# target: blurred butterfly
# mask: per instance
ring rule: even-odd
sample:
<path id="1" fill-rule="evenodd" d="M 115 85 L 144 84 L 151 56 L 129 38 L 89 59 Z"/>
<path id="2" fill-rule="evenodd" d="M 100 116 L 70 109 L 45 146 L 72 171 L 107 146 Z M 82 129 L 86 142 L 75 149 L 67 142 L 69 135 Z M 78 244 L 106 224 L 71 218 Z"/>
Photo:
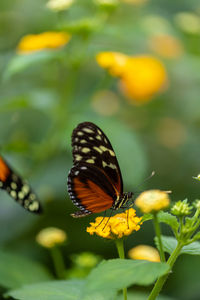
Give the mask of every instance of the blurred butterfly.
<path id="1" fill-rule="evenodd" d="M 68 191 L 72 201 L 80 210 L 71 215 L 76 218 L 85 216 L 94 213 L 98 213 L 110 209 L 116 210 L 120 208 L 125 208 L 128 201 L 133 197 L 133 192 L 123 193 L 123 183 L 120 168 L 114 151 L 107 137 L 99 127 L 90 122 L 82 122 L 74 130 L 72 134 L 73 160 L 74 164 L 69 173 L 68 178 Z"/>
<path id="2" fill-rule="evenodd" d="M 12 198 L 13 198 L 21 205 L 27 210 L 34 213 L 40 213 L 41 211 L 41 207 L 36 195 L 32 190 L 28 184 L 28 183 L 23 180 L 7 163 L 3 158 L 4 157 L 0 156 L 0 188 L 7 191 Z"/>

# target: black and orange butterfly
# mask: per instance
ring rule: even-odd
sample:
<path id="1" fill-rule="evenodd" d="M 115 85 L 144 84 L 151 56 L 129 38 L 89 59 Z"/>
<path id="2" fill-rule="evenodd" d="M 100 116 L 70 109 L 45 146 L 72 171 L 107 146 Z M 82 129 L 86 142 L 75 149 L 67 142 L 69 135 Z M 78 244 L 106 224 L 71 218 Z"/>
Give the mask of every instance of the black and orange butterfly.
<path id="1" fill-rule="evenodd" d="M 3 158 L 4 157 L 0 156 L 0 188 L 7 191 L 12 198 L 13 198 L 21 205 L 27 210 L 34 213 L 40 213 L 41 211 L 41 207 L 37 197 L 35 193 L 33 192 L 28 183 L 23 180 L 7 163 Z"/>
<path id="2" fill-rule="evenodd" d="M 125 207 L 128 201 L 132 198 L 133 192 L 123 193 L 123 183 L 120 168 L 114 151 L 107 137 L 99 127 L 90 122 L 82 122 L 74 130 L 72 134 L 73 160 L 74 164 L 69 173 L 68 178 L 68 191 L 72 202 L 81 210 L 70 215 L 76 218 L 85 216 L 94 213 L 98 213 L 110 209 L 116 210 Z"/>

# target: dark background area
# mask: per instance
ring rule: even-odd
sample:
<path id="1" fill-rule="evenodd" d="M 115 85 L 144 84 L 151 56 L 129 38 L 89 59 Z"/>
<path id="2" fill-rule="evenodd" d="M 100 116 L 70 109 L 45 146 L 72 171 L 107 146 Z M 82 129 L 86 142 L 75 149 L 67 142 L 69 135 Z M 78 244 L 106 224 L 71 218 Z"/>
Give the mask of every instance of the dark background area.
<path id="1" fill-rule="evenodd" d="M 69 214 L 76 210 L 69 198 L 66 185 L 68 172 L 72 165 L 71 142 L 71 132 L 76 125 L 83 121 L 94 121 L 108 136 L 117 155 L 122 172 L 125 190 L 138 192 L 143 190 L 155 188 L 163 190 L 172 190 L 171 199 L 177 201 L 187 198 L 192 201 L 199 197 L 199 183 L 192 178 L 200 172 L 200 140 L 199 136 L 200 124 L 200 1 L 147 1 L 142 4 L 130 4 L 122 2 L 110 13 L 103 11 L 92 1 L 77 1 L 66 11 L 57 14 L 47 9 L 45 1 L 16 0 L 12 1 L 0 0 L 0 70 L 1 82 L 0 105 L 0 143 L 1 153 L 20 174 L 27 178 L 40 198 L 44 209 L 43 215 L 39 216 L 32 215 L 24 210 L 4 192 L 0 192 L 0 245 L 5 248 L 35 259 L 52 268 L 52 263 L 45 250 L 38 246 L 35 241 L 36 234 L 44 227 L 55 226 L 64 229 L 68 236 L 68 245 L 62 248 L 67 267 L 70 267 L 69 254 L 91 251 L 105 258 L 115 258 L 117 254 L 113 243 L 88 234 L 85 228 L 95 216 L 78 219 L 71 218 Z M 117 79 L 109 77 L 97 64 L 95 57 L 100 51 L 118 51 L 129 55 L 150 54 L 161 60 L 167 70 L 169 81 L 168 88 L 142 105 L 130 104 L 120 91 L 118 87 Z M 184 256 L 179 258 L 163 292 L 177 299 L 186 299 L 195 300 L 200 299 L 199 279 L 200 275 L 200 257 Z M 53 51 L 45 51 L 42 57 L 36 55 L 34 59 L 16 55 L 16 47 L 21 37 L 31 33 L 38 33 L 53 30 L 68 30 L 73 35 L 70 41 L 64 48 Z M 152 38 L 156 35 L 167 35 L 175 38 L 181 49 L 180 53 L 174 57 L 167 57 L 152 45 Z M 127 238 L 126 250 L 138 244 L 146 244 L 153 245 L 154 230 L 150 223 L 145 223 L 140 231 Z M 106 91 L 107 99 L 103 99 L 102 106 L 99 111 L 94 104 L 96 95 L 102 90 Z M 117 108 L 108 115 L 110 97 L 114 97 L 114 102 Z M 143 184 L 141 183 L 154 169 L 156 176 Z M 170 234 L 167 228 L 163 227 L 164 234 Z"/>

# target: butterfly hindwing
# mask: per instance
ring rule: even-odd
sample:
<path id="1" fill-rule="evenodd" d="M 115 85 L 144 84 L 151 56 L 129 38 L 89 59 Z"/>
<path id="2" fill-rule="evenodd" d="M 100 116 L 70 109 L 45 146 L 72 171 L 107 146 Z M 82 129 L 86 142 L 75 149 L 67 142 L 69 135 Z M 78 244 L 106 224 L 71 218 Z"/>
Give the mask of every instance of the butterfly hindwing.
<path id="1" fill-rule="evenodd" d="M 70 197 L 75 205 L 80 209 L 83 216 L 88 215 L 86 214 L 101 212 L 107 209 L 111 208 L 117 196 L 116 191 L 114 187 L 107 176 L 97 167 L 93 165 L 86 163 L 79 163 L 72 167 L 69 174 L 68 179 L 68 190 Z M 78 212 L 79 215 L 77 217 L 81 214 Z"/>
<path id="2" fill-rule="evenodd" d="M 78 125 L 74 130 L 72 136 L 73 160 L 74 164 L 81 163 L 87 163 L 95 166 L 99 168 L 104 171 L 104 173 L 108 176 L 119 193 L 122 193 L 123 189 L 123 185 L 121 173 L 117 159 L 114 151 L 110 142 L 106 136 L 100 128 L 94 124 L 90 122 L 83 122 Z"/>
<path id="3" fill-rule="evenodd" d="M 13 170 L 7 163 L 3 158 L 4 157 L 0 156 L 0 188 L 1 188 L 7 191 L 12 198 L 13 198 L 21 205 L 27 210 L 34 213 L 40 213 L 41 211 L 40 203 L 39 202 L 36 195 L 32 190 L 28 183 L 26 182 L 15 172 Z"/>

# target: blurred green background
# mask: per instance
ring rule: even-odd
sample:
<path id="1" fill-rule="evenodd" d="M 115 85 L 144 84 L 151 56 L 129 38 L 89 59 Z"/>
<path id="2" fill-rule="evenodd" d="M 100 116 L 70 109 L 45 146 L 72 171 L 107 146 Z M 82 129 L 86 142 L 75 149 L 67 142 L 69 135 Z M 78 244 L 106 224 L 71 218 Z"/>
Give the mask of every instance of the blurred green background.
<path id="1" fill-rule="evenodd" d="M 27 178 L 40 198 L 44 209 L 43 215 L 39 216 L 32 215 L 24 210 L 4 192 L 0 192 L 0 240 L 1 246 L 42 262 L 52 269 L 52 263 L 45 250 L 35 243 L 35 236 L 43 227 L 54 226 L 64 229 L 68 236 L 68 245 L 62 249 L 66 264 L 70 268 L 69 255 L 86 251 L 91 251 L 105 258 L 113 258 L 117 256 L 113 243 L 89 235 L 84 229 L 95 216 L 79 219 L 72 219 L 69 214 L 77 209 L 72 205 L 67 192 L 67 174 L 72 165 L 71 132 L 76 125 L 83 121 L 92 121 L 99 125 L 109 138 L 116 152 L 123 176 L 125 190 L 138 192 L 147 189 L 158 188 L 164 190 L 172 190 L 171 199 L 175 201 L 187 198 L 191 201 L 199 197 L 199 183 L 191 178 L 200 172 L 200 98 L 200 4 L 198 0 L 187 1 L 145 0 L 112 2 L 108 5 L 101 5 L 96 1 L 78 0 L 65 11 L 55 12 L 46 7 L 46 1 L 16 0 L 10 1 L 0 0 L 0 70 L 1 82 L 0 105 L 0 141 L 1 153 L 20 174 Z M 165 91 L 157 94 L 144 104 L 130 103 L 119 89 L 117 79 L 112 77 L 96 63 L 95 55 L 102 51 L 117 51 L 128 55 L 149 54 L 163 62 L 168 76 L 168 85 Z M 179 259 L 163 293 L 178 299 L 200 300 L 199 275 L 200 277 L 200 257 L 183 256 Z M 20 38 L 27 34 L 32 34 L 56 30 L 69 32 L 72 36 L 70 42 L 64 47 L 56 50 L 40 52 L 28 55 L 16 55 L 16 48 Z M 127 239 L 126 246 L 127 250 L 140 243 L 153 245 L 154 227 L 149 223 L 144 225 L 140 231 Z M 160 40 L 165 49 L 166 36 L 175 38 L 175 46 L 172 45 L 172 55 L 167 55 L 156 42 L 159 35 L 165 38 Z M 152 179 L 137 187 L 154 169 L 157 173 Z M 164 233 L 170 234 L 164 226 Z"/>

